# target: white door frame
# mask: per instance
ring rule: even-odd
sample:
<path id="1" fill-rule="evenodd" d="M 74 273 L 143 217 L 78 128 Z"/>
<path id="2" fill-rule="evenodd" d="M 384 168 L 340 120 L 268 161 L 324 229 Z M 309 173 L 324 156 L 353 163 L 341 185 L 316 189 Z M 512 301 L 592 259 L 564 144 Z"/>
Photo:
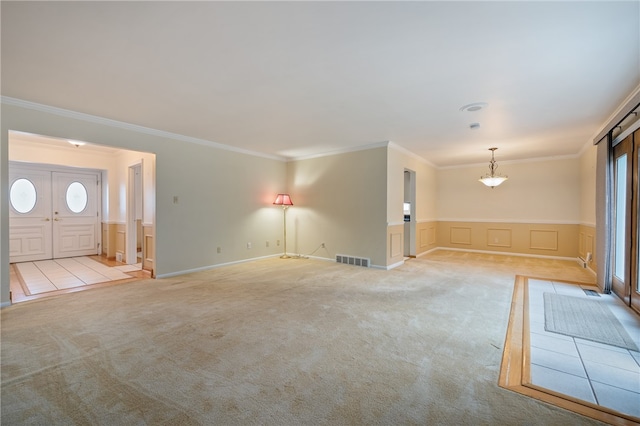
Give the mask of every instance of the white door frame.
<path id="1" fill-rule="evenodd" d="M 136 197 L 141 197 L 142 201 L 143 221 L 144 223 L 144 198 L 143 194 L 137 194 L 135 182 L 135 175 L 136 169 L 139 169 L 142 191 L 144 190 L 143 171 L 143 166 L 144 160 L 140 158 L 140 161 L 128 166 L 127 187 L 126 222 L 126 236 L 125 263 L 130 264 L 137 264 L 137 232 L 135 208 Z M 143 260 L 145 255 L 144 250 L 144 243 L 143 246 Z"/>

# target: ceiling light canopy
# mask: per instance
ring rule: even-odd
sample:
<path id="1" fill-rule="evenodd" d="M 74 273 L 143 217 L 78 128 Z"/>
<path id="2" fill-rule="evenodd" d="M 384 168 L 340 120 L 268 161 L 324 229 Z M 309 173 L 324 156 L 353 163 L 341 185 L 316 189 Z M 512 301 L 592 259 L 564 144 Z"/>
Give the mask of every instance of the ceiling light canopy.
<path id="1" fill-rule="evenodd" d="M 492 152 L 492 156 L 489 165 L 490 172 L 484 176 L 483 176 L 478 180 L 485 185 L 490 187 L 493 189 L 494 187 L 499 185 L 508 179 L 508 176 L 503 176 L 496 174 L 497 164 L 494 157 L 495 152 L 498 148 L 494 147 L 488 149 Z"/>
<path id="2" fill-rule="evenodd" d="M 77 147 L 79 147 L 85 145 L 86 143 L 81 141 L 73 140 L 68 140 L 69 143 Z"/>
<path id="3" fill-rule="evenodd" d="M 460 111 L 469 112 L 474 112 L 478 111 L 487 107 L 489 105 L 485 102 L 474 102 L 476 103 L 467 104 L 460 108 Z"/>

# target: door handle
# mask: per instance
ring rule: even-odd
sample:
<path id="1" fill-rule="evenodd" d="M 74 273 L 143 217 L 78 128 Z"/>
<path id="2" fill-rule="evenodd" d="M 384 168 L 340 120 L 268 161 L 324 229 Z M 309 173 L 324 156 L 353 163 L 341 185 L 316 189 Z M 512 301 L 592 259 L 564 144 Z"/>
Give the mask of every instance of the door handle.
<path id="1" fill-rule="evenodd" d="M 44 221 L 50 221 L 50 218 L 46 218 L 44 219 L 42 220 Z"/>
<path id="2" fill-rule="evenodd" d="M 61 219 L 55 218 L 54 217 L 54 221 L 61 221 Z"/>

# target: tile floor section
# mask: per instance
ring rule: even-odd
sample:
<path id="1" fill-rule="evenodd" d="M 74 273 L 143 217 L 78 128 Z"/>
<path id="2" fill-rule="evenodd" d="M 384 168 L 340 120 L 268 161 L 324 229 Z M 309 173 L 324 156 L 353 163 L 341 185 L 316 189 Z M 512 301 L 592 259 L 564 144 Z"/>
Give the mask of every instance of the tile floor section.
<path id="1" fill-rule="evenodd" d="M 544 307 L 543 292 L 550 292 L 598 300 L 604 302 L 625 328 L 638 347 L 640 347 L 640 317 L 629 308 L 615 295 L 586 296 L 583 288 L 598 291 L 597 287 L 586 287 L 543 280 L 529 279 L 530 363 L 532 384 L 640 418 L 640 353 L 626 349 L 545 331 L 544 324 Z"/>
<path id="2" fill-rule="evenodd" d="M 117 280 L 128 279 L 132 276 L 125 273 L 142 269 L 140 264 L 110 267 L 86 257 L 69 258 L 19 263 L 15 264 L 32 295 L 58 290 Z"/>

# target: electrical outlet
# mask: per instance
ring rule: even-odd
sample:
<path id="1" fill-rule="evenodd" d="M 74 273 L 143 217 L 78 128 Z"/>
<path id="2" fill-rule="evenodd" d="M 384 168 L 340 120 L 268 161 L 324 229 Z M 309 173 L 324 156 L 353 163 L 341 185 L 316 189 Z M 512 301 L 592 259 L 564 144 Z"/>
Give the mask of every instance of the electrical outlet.
<path id="1" fill-rule="evenodd" d="M 217 247 L 217 253 L 220 254 L 221 252 L 221 247 Z"/>
<path id="2" fill-rule="evenodd" d="M 269 247 L 270 246 L 269 241 L 266 241 L 266 247 Z"/>
<path id="3" fill-rule="evenodd" d="M 173 202 L 174 204 L 178 204 L 179 200 L 178 196 L 173 196 Z"/>
<path id="4" fill-rule="evenodd" d="M 249 242 L 247 244 L 247 249 L 251 249 L 252 248 L 252 244 L 253 243 Z"/>
<path id="5" fill-rule="evenodd" d="M 280 240 L 277 240 L 276 243 L 277 246 L 280 246 Z"/>
<path id="6" fill-rule="evenodd" d="M 321 248 L 325 248 L 325 243 L 323 243 L 325 242 L 321 243 Z"/>

